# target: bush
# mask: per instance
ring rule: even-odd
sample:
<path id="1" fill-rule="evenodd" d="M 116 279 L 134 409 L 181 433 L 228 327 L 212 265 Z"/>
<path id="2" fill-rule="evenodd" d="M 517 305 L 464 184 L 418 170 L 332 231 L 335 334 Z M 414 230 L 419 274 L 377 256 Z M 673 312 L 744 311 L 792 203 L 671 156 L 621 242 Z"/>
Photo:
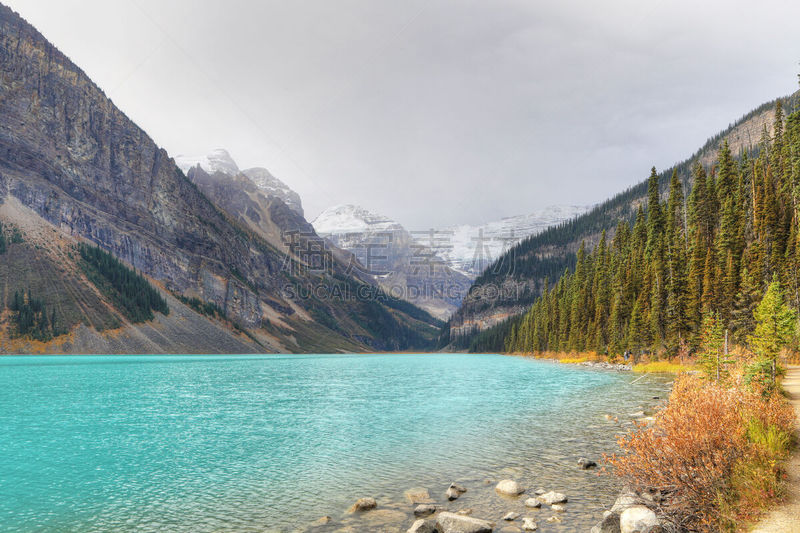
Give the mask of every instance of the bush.
<path id="1" fill-rule="evenodd" d="M 659 505 L 660 513 L 680 529 L 692 531 L 728 530 L 741 521 L 754 517 L 764 504 L 780 492 L 781 478 L 777 464 L 788 452 L 794 416 L 791 406 L 781 396 L 774 394 L 767 397 L 739 386 L 727 387 L 690 376 L 680 376 L 676 380 L 668 405 L 657 414 L 655 423 L 620 439 L 622 454 L 605 458 L 615 467 L 615 472 L 639 490 L 656 489 L 665 497 Z"/>

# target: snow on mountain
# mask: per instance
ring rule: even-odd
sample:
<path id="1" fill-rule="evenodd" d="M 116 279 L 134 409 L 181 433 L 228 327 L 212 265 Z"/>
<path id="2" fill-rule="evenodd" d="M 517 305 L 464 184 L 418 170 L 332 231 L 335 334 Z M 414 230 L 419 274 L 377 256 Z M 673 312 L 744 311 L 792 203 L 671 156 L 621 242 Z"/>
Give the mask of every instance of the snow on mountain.
<path id="1" fill-rule="evenodd" d="M 433 230 L 436 242 L 436 253 L 446 261 L 451 267 L 473 278 L 480 274 L 485 268 L 512 246 L 529 236 L 537 234 L 550 227 L 571 219 L 588 211 L 592 206 L 551 206 L 529 214 L 510 217 L 480 225 L 459 225 Z"/>
<path id="2" fill-rule="evenodd" d="M 175 161 L 178 166 L 186 175 L 190 169 L 199 165 L 203 170 L 210 174 L 217 172 L 221 172 L 229 176 L 237 176 L 240 172 L 238 166 L 227 151 L 223 149 L 217 149 L 206 155 L 198 156 L 193 156 L 179 155 L 175 157 Z"/>
<path id="3" fill-rule="evenodd" d="M 344 204 L 327 208 L 311 223 L 318 234 L 327 236 L 334 235 L 340 236 L 349 234 L 370 232 L 374 233 L 383 232 L 390 232 L 404 229 L 400 224 L 384 216 L 372 213 L 362 207 L 349 204 Z"/>
<path id="4" fill-rule="evenodd" d="M 200 156 L 193 156 L 179 155 L 175 157 L 175 162 L 187 176 L 190 169 L 200 166 L 207 174 L 212 175 L 218 172 L 230 177 L 244 175 L 254 183 L 265 196 L 279 198 L 293 210 L 303 216 L 303 209 L 299 195 L 283 182 L 274 176 L 265 168 L 257 167 L 244 170 L 240 170 L 237 164 L 228 152 L 224 149 L 216 149 L 208 154 Z"/>
<path id="5" fill-rule="evenodd" d="M 242 173 L 253 181 L 258 188 L 267 196 L 273 196 L 281 199 L 292 209 L 302 216 L 304 215 L 302 206 L 300 196 L 283 182 L 271 174 L 267 169 L 258 167 L 243 170 Z"/>
<path id="6" fill-rule="evenodd" d="M 312 223 L 315 231 L 338 247 L 350 251 L 370 276 L 390 295 L 403 298 L 421 307 L 437 317 L 447 319 L 462 301 L 471 283 L 468 277 L 451 269 L 444 260 L 436 255 L 434 251 L 419 242 L 400 224 L 384 216 L 372 213 L 361 207 L 353 205 L 338 205 L 325 210 Z"/>

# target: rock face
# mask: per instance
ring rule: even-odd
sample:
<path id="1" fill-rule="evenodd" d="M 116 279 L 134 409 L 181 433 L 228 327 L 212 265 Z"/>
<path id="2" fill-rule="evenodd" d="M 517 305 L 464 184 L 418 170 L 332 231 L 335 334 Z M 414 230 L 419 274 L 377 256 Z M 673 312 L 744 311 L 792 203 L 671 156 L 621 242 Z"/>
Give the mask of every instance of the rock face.
<path id="1" fill-rule="evenodd" d="M 493 526 L 490 522 L 470 517 L 447 512 L 443 512 L 438 515 L 436 523 L 436 530 L 440 533 L 492 533 Z"/>
<path id="2" fill-rule="evenodd" d="M 499 493 L 504 495 L 515 496 L 520 494 L 525 491 L 518 483 L 512 480 L 507 479 L 501 481 L 496 485 L 495 490 Z"/>
<path id="3" fill-rule="evenodd" d="M 398 223 L 384 216 L 370 212 L 361 207 L 352 205 L 339 205 L 327 209 L 312 222 L 315 230 L 336 246 L 352 253 L 364 267 L 366 272 L 389 293 L 416 304 L 441 319 L 446 319 L 459 304 L 471 285 L 471 280 L 465 275 L 450 268 L 444 260 L 437 255 L 439 243 L 437 235 L 428 233 L 412 234 Z"/>
<path id="4" fill-rule="evenodd" d="M 620 516 L 620 529 L 621 533 L 645 533 L 652 528 L 661 525 L 655 513 L 648 508 L 642 505 L 634 505 L 624 510 Z"/>
<path id="5" fill-rule="evenodd" d="M 300 216 L 304 216 L 301 200 L 298 194 L 280 180 L 272 175 L 267 169 L 259 167 L 241 170 L 229 153 L 224 149 L 217 149 L 206 155 L 200 156 L 191 156 L 179 155 L 174 158 L 178 167 L 188 176 L 193 169 L 200 168 L 209 175 L 220 174 L 232 179 L 243 175 L 253 182 L 259 193 L 268 198 L 276 198 L 282 201 Z"/>
<path id="6" fill-rule="evenodd" d="M 333 257 L 330 268 L 339 278 L 324 277 L 318 272 L 287 272 L 287 254 L 248 227 L 234 221 L 184 176 L 166 152 L 119 110 L 79 68 L 8 7 L 0 5 L 0 200 L 11 196 L 51 223 L 74 236 L 90 240 L 178 294 L 216 304 L 232 320 L 244 328 L 258 329 L 287 321 L 334 317 L 323 337 L 338 342 L 346 338 L 349 348 L 397 349 L 414 330 L 425 332 L 432 339 L 437 333 L 433 319 L 422 314 L 408 321 L 406 312 L 369 301 L 311 297 L 286 292 L 290 287 L 323 285 L 325 295 L 335 286 L 341 290 L 352 282 L 366 283 L 346 274 L 347 265 Z M 209 168 L 228 173 L 236 166 L 221 154 L 215 154 Z M 389 334 L 378 336 L 368 332 L 379 323 Z M 276 198 L 286 211 L 298 215 Z M 281 215 L 277 206 L 272 220 Z"/>

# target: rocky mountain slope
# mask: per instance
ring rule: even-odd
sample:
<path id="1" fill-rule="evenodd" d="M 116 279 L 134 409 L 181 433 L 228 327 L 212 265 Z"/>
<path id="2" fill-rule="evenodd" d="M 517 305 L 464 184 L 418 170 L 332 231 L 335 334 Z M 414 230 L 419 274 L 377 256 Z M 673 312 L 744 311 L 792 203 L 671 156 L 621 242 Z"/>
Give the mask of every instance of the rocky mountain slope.
<path id="1" fill-rule="evenodd" d="M 165 292 L 183 298 L 194 298 L 222 309 L 229 323 L 248 332 L 259 343 L 284 351 L 402 349 L 424 345 L 432 336 L 435 322 L 429 314 L 391 297 L 345 272 L 345 268 L 328 253 L 313 250 L 289 255 L 214 204 L 139 127 L 127 118 L 79 68 L 8 7 L 0 5 L 0 201 L 18 203 L 72 239 L 92 241 L 162 285 Z M 9 295 L 3 294 L 4 307 Z"/>
<path id="2" fill-rule="evenodd" d="M 300 196 L 282 181 L 275 177 L 265 168 L 257 167 L 241 170 L 237 164 L 225 149 L 217 149 L 204 156 L 189 156 L 179 155 L 175 157 L 175 162 L 182 171 L 188 176 L 191 170 L 198 167 L 212 175 L 218 173 L 233 178 L 243 175 L 250 179 L 264 196 L 278 198 L 284 202 L 287 206 L 302 217 L 304 214 Z"/>
<path id="3" fill-rule="evenodd" d="M 354 270 L 359 270 L 371 277 L 389 294 L 402 298 L 421 307 L 437 317 L 445 319 L 456 309 L 468 291 L 472 280 L 464 274 L 451 268 L 437 253 L 437 243 L 421 234 L 413 235 L 400 224 L 384 216 L 372 213 L 361 207 L 350 205 L 340 205 L 325 210 L 312 223 L 317 233 L 327 239 L 333 246 L 351 252 L 357 261 L 352 264 Z"/>
<path id="4" fill-rule="evenodd" d="M 640 205 L 645 202 L 647 182 L 644 180 L 637 185 L 596 206 L 584 214 L 525 239 L 502 255 L 480 275 L 459 309 L 451 318 L 443 333 L 439 344 L 464 347 L 475 333 L 484 330 L 526 310 L 540 292 L 546 280 L 558 280 L 567 268 L 572 268 L 575 263 L 575 254 L 583 241 L 590 250 L 596 245 L 603 231 L 607 231 L 610 239 L 619 220 L 632 221 Z M 685 190 L 691 190 L 691 164 L 697 160 L 710 171 L 720 146 L 727 139 L 732 152 L 736 155 L 757 146 L 766 128 L 770 128 L 774 118 L 775 100 L 762 105 L 748 113 L 724 130 L 711 138 L 691 157 L 659 174 L 660 195 L 665 196 L 673 169 L 676 170 Z M 781 99 L 785 112 L 790 112 L 798 106 L 800 92 Z M 647 174 L 646 169 L 642 169 L 643 179 Z"/>

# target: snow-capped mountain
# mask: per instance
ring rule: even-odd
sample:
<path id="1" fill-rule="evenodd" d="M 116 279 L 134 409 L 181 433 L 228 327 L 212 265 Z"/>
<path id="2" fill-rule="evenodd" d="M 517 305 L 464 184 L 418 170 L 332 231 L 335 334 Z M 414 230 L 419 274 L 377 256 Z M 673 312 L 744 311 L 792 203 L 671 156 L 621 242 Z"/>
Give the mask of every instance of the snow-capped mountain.
<path id="1" fill-rule="evenodd" d="M 343 204 L 325 209 L 312 223 L 317 233 L 323 235 L 344 235 L 352 233 L 391 231 L 402 230 L 404 229 L 400 224 L 384 216 L 372 213 L 362 207 L 348 204 Z"/>
<path id="2" fill-rule="evenodd" d="M 474 279 L 490 264 L 509 248 L 527 237 L 537 234 L 550 227 L 571 219 L 588 211 L 592 206 L 550 206 L 529 214 L 510 217 L 480 225 L 458 225 L 432 230 L 438 244 L 435 251 L 453 268 L 464 273 Z"/>
<path id="3" fill-rule="evenodd" d="M 236 163 L 230 155 L 225 149 L 216 149 L 208 154 L 199 156 L 193 156 L 179 155 L 175 157 L 175 163 L 186 175 L 191 168 L 199 166 L 209 174 L 220 172 L 229 176 L 234 176 L 239 175 L 240 171 Z"/>
<path id="4" fill-rule="evenodd" d="M 339 205 L 325 210 L 312 223 L 315 231 L 335 245 L 352 253 L 361 265 L 381 286 L 390 295 L 408 300 L 440 318 L 447 318 L 457 308 L 472 283 L 469 278 L 453 269 L 429 247 L 417 240 L 400 224 L 386 217 L 354 205 Z"/>
<path id="5" fill-rule="evenodd" d="M 304 215 L 301 200 L 298 194 L 280 180 L 272 175 L 267 169 L 259 167 L 241 170 L 228 152 L 224 149 L 216 149 L 208 154 L 200 156 L 193 156 L 179 155 L 174 158 L 178 167 L 187 175 L 192 168 L 200 167 L 208 174 L 212 176 L 219 173 L 232 178 L 243 174 L 254 183 L 261 193 L 268 197 L 280 198 L 290 208 L 302 216 Z"/>

